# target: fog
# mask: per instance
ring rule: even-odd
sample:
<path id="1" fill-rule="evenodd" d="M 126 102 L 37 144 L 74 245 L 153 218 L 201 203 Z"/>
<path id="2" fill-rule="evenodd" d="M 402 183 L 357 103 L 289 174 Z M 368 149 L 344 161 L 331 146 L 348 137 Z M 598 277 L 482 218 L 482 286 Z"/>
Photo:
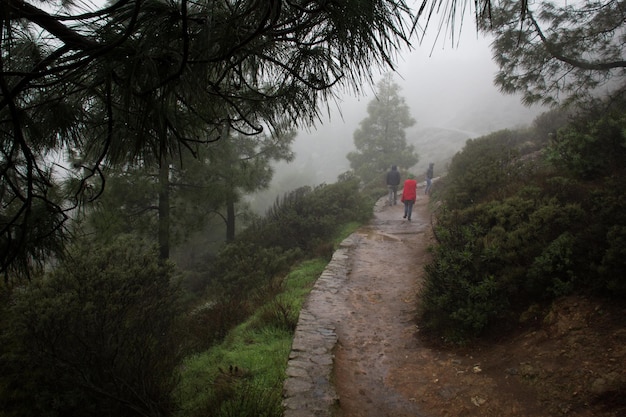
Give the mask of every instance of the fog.
<path id="1" fill-rule="evenodd" d="M 436 27 L 429 28 L 432 36 L 415 45 L 413 50 L 404 52 L 398 57 L 395 81 L 401 88 L 400 94 L 404 99 L 417 123 L 407 131 L 407 141 L 414 144 L 421 160 L 414 169 L 416 173 L 421 173 L 432 159 L 442 158 L 432 153 L 443 152 L 452 155 L 461 148 L 467 139 L 480 136 L 497 130 L 528 125 L 543 109 L 536 107 L 529 108 L 522 105 L 519 96 L 503 95 L 493 83 L 497 68 L 491 57 L 490 40 L 477 34 L 471 24 L 464 28 L 458 42 L 454 45 L 442 34 L 436 40 Z M 294 162 L 276 164 L 276 174 L 270 192 L 276 196 L 302 185 L 312 185 L 335 182 L 339 174 L 349 170 L 349 163 L 345 155 L 354 149 L 353 134 L 362 119 L 367 118 L 367 105 L 374 97 L 375 85 L 362 87 L 364 94 L 360 96 L 343 95 L 337 104 L 331 104 L 332 113 L 324 117 L 322 122 L 308 131 L 299 131 L 293 148 L 297 156 Z M 373 80 L 376 84 L 383 75 L 379 72 Z"/>

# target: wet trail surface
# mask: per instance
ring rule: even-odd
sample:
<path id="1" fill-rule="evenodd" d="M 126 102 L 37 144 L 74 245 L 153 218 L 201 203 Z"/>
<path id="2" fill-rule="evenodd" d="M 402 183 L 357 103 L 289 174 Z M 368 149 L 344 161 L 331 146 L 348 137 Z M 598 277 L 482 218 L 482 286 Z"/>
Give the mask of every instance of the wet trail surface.
<path id="1" fill-rule="evenodd" d="M 403 219 L 403 205 L 388 206 L 379 204 L 372 222 L 358 232 L 361 238 L 352 256 L 353 262 L 349 278 L 340 293 L 341 304 L 336 310 L 338 343 L 335 349 L 334 382 L 339 398 L 338 417 L 385 417 L 424 416 L 420 409 L 414 390 L 408 391 L 401 389 L 409 381 L 402 381 L 407 377 L 411 377 L 411 384 L 414 388 L 420 381 L 413 378 L 417 375 L 405 375 L 407 370 L 416 366 L 415 349 L 417 329 L 415 323 L 417 293 L 423 274 L 423 267 L 427 256 L 428 234 L 431 229 L 427 206 L 428 196 L 420 195 L 414 207 L 412 221 Z"/>
<path id="2" fill-rule="evenodd" d="M 412 222 L 403 219 L 403 205 L 387 206 L 378 202 L 374 218 L 368 226 L 359 230 L 343 279 L 329 299 L 333 302 L 317 306 L 330 316 L 337 337 L 333 350 L 331 382 L 339 399 L 333 408 L 333 417 L 546 417 L 566 415 L 580 417 L 626 417 L 623 399 L 597 394 L 602 383 L 607 391 L 624 385 L 619 384 L 611 386 L 606 382 L 623 374 L 626 355 L 623 326 L 624 306 L 617 306 L 609 313 L 599 314 L 596 302 L 575 297 L 562 300 L 542 322 L 542 326 L 523 329 L 504 338 L 471 344 L 464 348 L 447 348 L 427 341 L 416 324 L 424 276 L 424 267 L 432 259 L 427 247 L 434 243 L 427 196 L 418 195 L 414 209 Z"/>

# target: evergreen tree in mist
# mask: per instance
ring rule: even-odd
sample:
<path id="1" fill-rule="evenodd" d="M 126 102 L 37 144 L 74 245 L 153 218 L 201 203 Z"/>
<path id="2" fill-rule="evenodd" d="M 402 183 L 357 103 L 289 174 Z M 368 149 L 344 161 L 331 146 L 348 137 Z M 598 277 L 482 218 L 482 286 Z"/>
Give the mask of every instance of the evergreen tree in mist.
<path id="1" fill-rule="evenodd" d="M 355 173 L 366 185 L 384 180 L 384 174 L 393 164 L 404 169 L 408 169 L 415 165 L 419 159 L 413 145 L 407 143 L 405 130 L 415 124 L 415 119 L 411 117 L 409 108 L 404 99 L 400 94 L 400 87 L 394 82 L 392 74 L 387 74 L 377 85 L 376 97 L 369 103 L 367 108 L 368 116 L 360 122 L 360 126 L 354 132 L 354 142 L 356 150 L 347 155 L 351 168 Z"/>

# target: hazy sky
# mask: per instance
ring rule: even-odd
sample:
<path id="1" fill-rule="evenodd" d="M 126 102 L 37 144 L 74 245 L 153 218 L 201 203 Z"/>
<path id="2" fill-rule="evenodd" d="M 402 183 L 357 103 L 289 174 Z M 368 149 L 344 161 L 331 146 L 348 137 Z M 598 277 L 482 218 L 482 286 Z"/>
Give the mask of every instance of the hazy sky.
<path id="1" fill-rule="evenodd" d="M 460 113 L 475 111 L 477 107 L 488 109 L 512 106 L 523 113 L 532 114 L 537 113 L 536 109 L 527 109 L 521 105 L 518 97 L 501 94 L 493 82 L 497 69 L 492 57 L 489 45 L 491 40 L 477 34 L 470 18 L 468 18 L 458 46 L 452 46 L 442 33 L 435 44 L 436 26 L 429 27 L 428 37 L 419 44 L 415 44 L 413 50 L 402 53 L 398 59 L 395 80 L 402 88 L 401 94 L 405 99 L 418 123 L 424 126 L 437 126 L 450 123 Z M 342 109 L 345 121 L 333 117 L 330 122 L 334 125 L 357 123 L 367 115 L 366 110 L 367 103 L 373 99 L 372 88 L 367 87 L 363 90 L 369 93 L 363 97 L 345 97 Z M 378 81 L 382 76 L 378 75 L 374 80 Z"/>
<path id="2" fill-rule="evenodd" d="M 521 104 L 519 97 L 501 94 L 493 82 L 497 68 L 491 57 L 490 40 L 476 33 L 471 16 L 466 19 L 460 42 L 455 47 L 442 33 L 435 44 L 436 25 L 429 27 L 428 37 L 422 41 L 421 45 L 415 44 L 413 50 L 404 53 L 398 58 L 395 80 L 401 87 L 400 94 L 404 97 L 413 117 L 417 120 L 415 128 L 439 127 L 467 132 L 472 138 L 500 129 L 528 124 L 540 112 L 539 108 L 527 108 Z M 365 96 L 357 97 L 345 96 L 340 104 L 341 115 L 337 111 L 309 132 L 299 132 L 295 145 L 296 159 L 290 166 L 299 169 L 304 166 L 317 165 L 323 181 L 334 182 L 336 176 L 350 167 L 345 155 L 354 148 L 353 132 L 367 115 L 367 104 L 374 98 L 373 87 L 364 87 Z M 382 75 L 376 75 L 375 82 L 379 80 Z M 280 168 L 288 168 L 281 164 Z"/>

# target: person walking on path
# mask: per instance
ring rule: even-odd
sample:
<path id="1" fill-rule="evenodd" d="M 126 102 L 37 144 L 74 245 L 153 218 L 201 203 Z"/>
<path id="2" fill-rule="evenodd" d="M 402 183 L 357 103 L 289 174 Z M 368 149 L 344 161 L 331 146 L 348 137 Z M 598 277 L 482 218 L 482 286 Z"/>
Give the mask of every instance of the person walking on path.
<path id="1" fill-rule="evenodd" d="M 434 163 L 430 163 L 428 169 L 426 173 L 426 181 L 425 194 L 429 194 L 431 190 L 433 175 L 434 167 Z"/>
<path id="2" fill-rule="evenodd" d="M 400 174 L 398 170 L 396 165 L 393 165 L 387 173 L 386 178 L 386 184 L 388 188 L 389 196 L 389 205 L 397 205 L 397 190 L 400 183 Z"/>
<path id="3" fill-rule="evenodd" d="M 412 174 L 409 174 L 407 180 L 405 180 L 403 188 L 401 201 L 404 203 L 404 214 L 403 218 L 407 218 L 411 222 L 411 218 L 413 206 L 416 200 L 417 192 L 417 182 Z"/>

